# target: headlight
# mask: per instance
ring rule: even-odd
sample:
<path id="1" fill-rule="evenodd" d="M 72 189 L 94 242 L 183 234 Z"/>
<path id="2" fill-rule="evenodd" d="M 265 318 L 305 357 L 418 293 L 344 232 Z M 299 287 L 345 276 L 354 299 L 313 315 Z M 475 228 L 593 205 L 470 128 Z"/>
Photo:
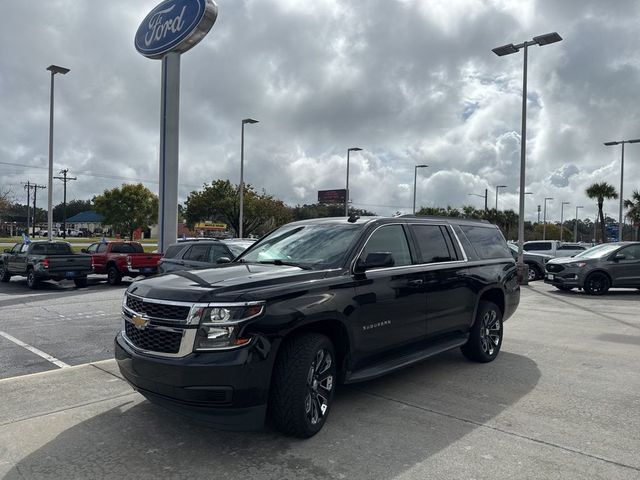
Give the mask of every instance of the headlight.
<path id="1" fill-rule="evenodd" d="M 239 337 L 238 334 L 240 330 L 241 324 L 262 314 L 264 310 L 264 303 L 255 303 L 243 304 L 223 304 L 217 305 L 213 304 L 196 310 L 200 317 L 200 323 L 196 337 L 195 346 L 195 350 L 214 350 L 235 347 L 247 344 L 251 339 L 247 337 Z"/>
<path id="2" fill-rule="evenodd" d="M 587 263 L 585 262 L 574 262 L 576 263 L 571 263 L 567 264 L 568 267 L 577 268 L 581 268 L 587 265 Z"/>

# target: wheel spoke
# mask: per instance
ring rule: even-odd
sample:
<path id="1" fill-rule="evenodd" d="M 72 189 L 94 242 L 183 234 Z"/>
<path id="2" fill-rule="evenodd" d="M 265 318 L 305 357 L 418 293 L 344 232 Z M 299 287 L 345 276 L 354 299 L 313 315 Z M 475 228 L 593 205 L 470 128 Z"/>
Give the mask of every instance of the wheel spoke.
<path id="1" fill-rule="evenodd" d="M 305 412 L 308 416 L 310 414 L 312 406 L 312 396 L 310 392 L 305 396 Z"/>
<path id="2" fill-rule="evenodd" d="M 322 349 L 317 352 L 316 356 L 315 365 L 315 373 L 318 373 L 324 360 L 325 354 L 323 349 Z"/>
<path id="3" fill-rule="evenodd" d="M 328 392 L 332 391 L 333 385 L 333 377 L 332 375 L 328 375 L 323 378 L 318 380 L 318 385 L 323 389 Z"/>

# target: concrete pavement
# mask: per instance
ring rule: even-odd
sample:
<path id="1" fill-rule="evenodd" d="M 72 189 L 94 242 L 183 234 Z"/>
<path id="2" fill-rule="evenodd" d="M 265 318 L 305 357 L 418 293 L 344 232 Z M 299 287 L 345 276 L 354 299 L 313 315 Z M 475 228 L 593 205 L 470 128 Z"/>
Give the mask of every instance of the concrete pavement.
<path id="1" fill-rule="evenodd" d="M 428 479 L 640 479 L 640 374 L 640 319 L 637 314 L 640 292 L 615 290 L 605 297 L 587 297 L 577 292 L 563 293 L 538 282 L 524 288 L 519 312 L 506 323 L 503 350 L 495 363 L 480 365 L 467 362 L 456 350 L 375 381 L 338 388 L 335 404 L 324 430 L 306 442 L 285 437 L 267 427 L 264 431 L 236 433 L 217 431 L 150 404 L 123 382 L 112 360 L 0 380 L 0 477 L 8 479 L 166 478 L 265 479 Z"/>

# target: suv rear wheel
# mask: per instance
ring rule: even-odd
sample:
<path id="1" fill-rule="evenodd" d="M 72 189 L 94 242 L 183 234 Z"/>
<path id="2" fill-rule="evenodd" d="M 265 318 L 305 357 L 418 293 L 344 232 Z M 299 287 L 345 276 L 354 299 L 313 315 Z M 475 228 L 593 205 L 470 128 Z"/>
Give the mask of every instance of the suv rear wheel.
<path id="1" fill-rule="evenodd" d="M 462 353 L 470 360 L 482 363 L 486 363 L 494 360 L 497 356 L 500 350 L 503 336 L 503 331 L 502 312 L 496 304 L 488 301 L 481 301 L 479 305 L 477 315 L 468 340 L 461 348 Z"/>
<path id="2" fill-rule="evenodd" d="M 321 334 L 309 333 L 289 340 L 282 348 L 275 365 L 269 405 L 271 418 L 275 424 L 276 428 L 286 434 L 302 438 L 308 438 L 320 431 L 326 420 L 332 403 L 336 381 L 336 370 L 334 349 L 330 339 Z"/>

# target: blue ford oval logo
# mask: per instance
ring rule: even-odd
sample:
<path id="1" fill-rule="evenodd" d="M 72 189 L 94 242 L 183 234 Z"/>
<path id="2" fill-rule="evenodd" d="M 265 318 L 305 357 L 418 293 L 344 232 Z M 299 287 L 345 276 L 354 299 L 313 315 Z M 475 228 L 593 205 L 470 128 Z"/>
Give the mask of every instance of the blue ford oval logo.
<path id="1" fill-rule="evenodd" d="M 185 52 L 200 42 L 213 26 L 217 17 L 217 5 L 211 0 L 165 0 L 154 8 L 143 20 L 135 36 L 135 46 L 138 52 L 149 58 L 160 58 L 171 51 L 181 53 Z"/>

